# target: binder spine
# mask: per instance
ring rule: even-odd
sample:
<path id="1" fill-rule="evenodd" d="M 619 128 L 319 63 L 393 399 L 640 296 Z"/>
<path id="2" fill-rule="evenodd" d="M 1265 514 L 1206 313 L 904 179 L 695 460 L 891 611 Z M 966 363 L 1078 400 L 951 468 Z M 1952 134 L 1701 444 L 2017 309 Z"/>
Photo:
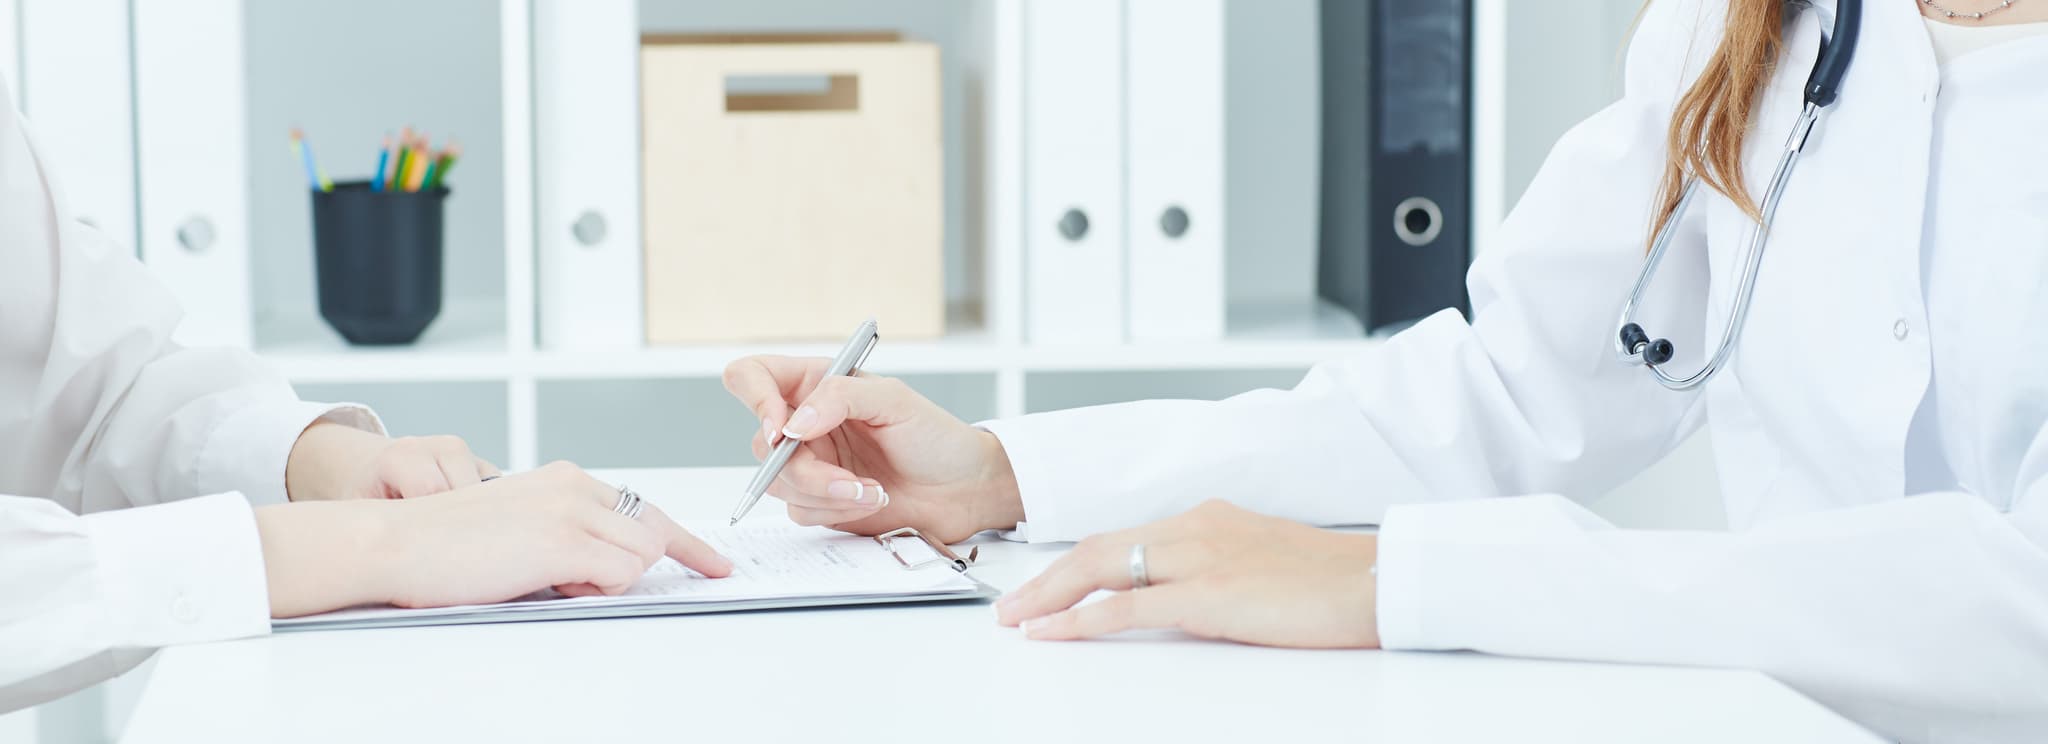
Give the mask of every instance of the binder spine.
<path id="1" fill-rule="evenodd" d="M 242 0 L 134 0 L 132 6 L 140 247 L 143 260 L 176 295 L 186 314 L 174 338 L 187 345 L 250 346 L 253 338 L 248 246 L 247 121 L 244 102 L 243 11 Z"/>
<path id="2" fill-rule="evenodd" d="M 1325 0 L 1324 209 L 1319 285 L 1324 296 L 1356 312 L 1369 332 L 1412 321 L 1448 307 L 1470 314 L 1463 279 L 1471 257 L 1472 0 L 1373 0 L 1369 3 Z"/>
<path id="3" fill-rule="evenodd" d="M 535 180 L 537 265 L 537 331 L 541 345 L 553 349 L 617 349 L 637 347 L 645 340 L 640 202 L 640 159 L 637 7 L 629 0 L 536 0 L 534 7 Z"/>
<path id="4" fill-rule="evenodd" d="M 1026 336 L 1033 343 L 1117 343 L 1125 338 L 1125 265 L 1123 115 L 1123 3 L 1097 0 L 1032 0 L 1023 6 L 1023 95 Z"/>
<path id="5" fill-rule="evenodd" d="M 1216 339 L 1224 335 L 1226 317 L 1224 231 L 1224 0 L 1127 0 L 1126 67 L 1127 107 L 1127 171 L 1128 329 L 1131 340 Z"/>
<path id="6" fill-rule="evenodd" d="M 63 182 L 65 201 L 74 215 L 126 247 L 136 245 L 136 174 L 133 101 L 128 28 L 129 5 L 126 0 L 18 0 L 22 25 L 19 75 L 24 85 L 14 90 L 41 146 L 54 162 Z M 0 62 L 12 66 L 13 57 Z"/>

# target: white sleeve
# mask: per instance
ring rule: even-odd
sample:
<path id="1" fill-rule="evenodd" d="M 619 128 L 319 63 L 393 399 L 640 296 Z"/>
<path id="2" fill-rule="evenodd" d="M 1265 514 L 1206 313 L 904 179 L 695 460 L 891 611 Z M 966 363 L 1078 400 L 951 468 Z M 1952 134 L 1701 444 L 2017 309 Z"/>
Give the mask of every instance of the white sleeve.
<path id="1" fill-rule="evenodd" d="M 1553 496 L 1394 507 L 1388 514 L 1379 541 L 1379 630 L 1388 649 L 1469 649 L 1509 655 L 1757 669 L 1897 739 L 2034 741 L 2048 729 L 2048 479 L 2041 479 L 2004 515 L 1970 493 L 1933 493 L 1882 504 L 1783 518 L 1740 533 L 1617 530 L 1576 504 Z"/>
<path id="2" fill-rule="evenodd" d="M 1672 393 L 1613 357 L 1616 315 L 1641 266 L 1652 199 L 1665 159 L 1665 129 L 1692 50 L 1703 56 L 1712 46 L 1687 44 L 1702 10 L 1689 0 L 1654 2 L 1629 50 L 1624 98 L 1576 127 L 1561 140 L 1499 234 L 1499 242 L 1482 250 L 1468 278 L 1475 319 L 1469 324 L 1454 311 L 1440 311 L 1370 352 L 1317 366 L 1292 391 L 1260 390 L 1219 402 L 1147 401 L 1048 413 L 982 424 L 1002 441 L 1016 471 L 1031 540 L 1069 540 L 1167 517 L 1208 498 L 1221 497 L 1255 510 L 1316 524 L 1373 523 L 1393 503 L 1540 492 L 1602 494 L 1665 454 L 1697 426 L 1696 393 Z M 1689 286 L 1659 287 L 1671 315 L 1646 314 L 1646 326 L 1676 329 L 1704 328 L 1705 271 Z M 1693 216 L 1680 225 L 1680 242 L 1704 241 L 1704 218 Z M 1680 333 L 1681 349 L 1705 348 Z"/>
<path id="3" fill-rule="evenodd" d="M 44 499 L 0 495 L 0 595 L 8 598 L 0 604 L 0 713 L 40 703 L 115 675 L 156 647 L 267 634 L 269 610 L 261 547 L 250 505 L 239 494 L 225 494 L 79 517 Z"/>
<path id="4" fill-rule="evenodd" d="M 170 339 L 182 315 L 176 301 L 125 248 L 72 215 L 18 115 L 0 114 L 0 266 L 0 393 L 0 493 L 35 494 L 80 513 L 235 491 L 260 504 L 284 501 L 286 457 L 301 431 L 323 416 L 374 431 L 382 430 L 366 409 L 299 402 L 288 382 L 244 349 L 183 347 Z"/>

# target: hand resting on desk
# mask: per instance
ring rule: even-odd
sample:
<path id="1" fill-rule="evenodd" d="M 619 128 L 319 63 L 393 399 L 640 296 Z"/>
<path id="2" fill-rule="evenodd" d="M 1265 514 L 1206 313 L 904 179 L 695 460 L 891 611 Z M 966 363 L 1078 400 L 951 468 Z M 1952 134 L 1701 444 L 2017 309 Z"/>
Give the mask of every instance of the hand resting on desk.
<path id="1" fill-rule="evenodd" d="M 635 521 L 613 511 L 620 493 L 568 463 L 557 464 L 417 499 L 301 502 L 259 507 L 256 511 L 273 617 L 293 617 L 357 605 L 388 603 L 408 608 L 498 602 L 550 587 L 571 595 L 622 593 L 664 554 L 707 576 L 726 576 L 733 565 L 649 503 Z"/>

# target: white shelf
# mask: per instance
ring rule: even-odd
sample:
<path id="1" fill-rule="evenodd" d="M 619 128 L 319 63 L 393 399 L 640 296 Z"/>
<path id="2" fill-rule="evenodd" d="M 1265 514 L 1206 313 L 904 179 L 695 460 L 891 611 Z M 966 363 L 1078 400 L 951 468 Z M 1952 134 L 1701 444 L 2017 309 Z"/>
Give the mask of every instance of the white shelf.
<path id="1" fill-rule="evenodd" d="M 1362 336 L 1356 320 L 1326 304 L 1304 305 L 1260 305 L 1233 308 L 1229 337 L 1213 341 L 1051 346 L 1000 342 L 968 313 L 955 312 L 954 331 L 936 340 L 889 341 L 886 333 L 869 366 L 884 374 L 984 374 L 1006 372 L 1296 368 L 1358 352 L 1377 342 Z M 290 334 L 301 341 L 267 346 L 259 350 L 296 383 L 387 382 L 530 379 L 649 379 L 713 377 L 733 360 L 752 354 L 828 357 L 838 351 L 837 342 L 785 344 L 679 346 L 618 351 L 507 351 L 502 330 L 464 319 L 488 320 L 483 312 L 466 310 L 444 316 L 416 345 L 401 347 L 350 347 L 327 328 Z"/>

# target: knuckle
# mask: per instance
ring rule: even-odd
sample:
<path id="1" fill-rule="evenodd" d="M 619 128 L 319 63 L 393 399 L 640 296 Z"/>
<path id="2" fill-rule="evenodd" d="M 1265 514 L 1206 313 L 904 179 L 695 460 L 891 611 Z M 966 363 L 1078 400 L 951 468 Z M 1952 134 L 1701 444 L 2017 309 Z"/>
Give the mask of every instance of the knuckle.
<path id="1" fill-rule="evenodd" d="M 758 363 L 758 358 L 754 356 L 749 356 L 732 361 L 725 366 L 721 375 L 721 382 L 728 392 L 737 395 L 740 382 L 744 379 L 748 367 Z"/>
<path id="2" fill-rule="evenodd" d="M 559 484 L 575 483 L 590 479 L 581 467 L 571 462 L 564 460 L 557 460 L 544 465 L 540 470 L 553 482 Z"/>

